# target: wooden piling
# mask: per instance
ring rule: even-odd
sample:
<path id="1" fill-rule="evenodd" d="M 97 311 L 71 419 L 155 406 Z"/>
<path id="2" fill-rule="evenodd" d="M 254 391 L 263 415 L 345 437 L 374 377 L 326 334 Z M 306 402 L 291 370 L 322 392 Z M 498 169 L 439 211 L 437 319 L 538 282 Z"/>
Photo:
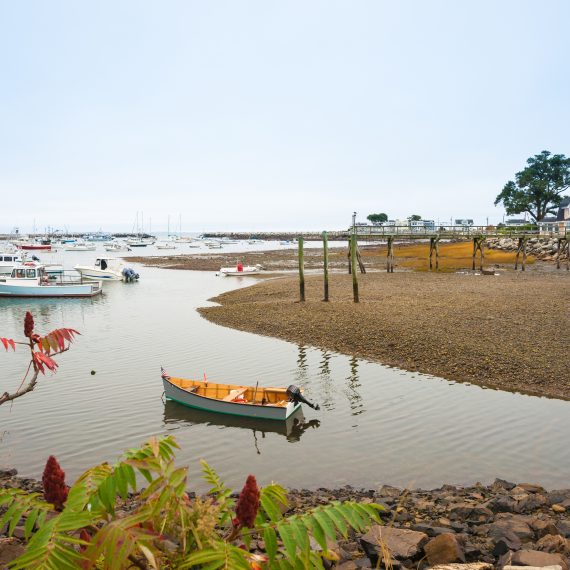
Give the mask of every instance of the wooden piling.
<path id="1" fill-rule="evenodd" d="M 356 268 L 357 258 L 356 250 L 357 248 L 357 236 L 353 235 L 351 238 L 351 247 L 350 251 L 351 255 L 351 266 L 353 289 L 353 298 L 355 303 L 359 303 L 359 298 L 358 281 Z"/>
<path id="2" fill-rule="evenodd" d="M 394 273 L 394 251 L 393 246 L 394 236 L 387 236 L 387 261 L 386 268 L 388 273 Z"/>
<path id="3" fill-rule="evenodd" d="M 326 230 L 322 235 L 323 237 L 323 257 L 324 291 L 324 297 L 323 301 L 329 302 L 329 284 L 328 261 L 328 238 Z"/>
<path id="4" fill-rule="evenodd" d="M 299 273 L 300 299 L 301 303 L 305 301 L 305 290 L 304 267 L 304 259 L 303 242 L 303 238 L 299 236 L 298 241 L 298 251 Z"/>
<path id="5" fill-rule="evenodd" d="M 570 239 L 567 237 L 560 237 L 557 241 L 557 256 L 556 254 L 557 269 L 560 269 L 560 259 L 562 254 L 566 253 L 567 258 L 566 259 L 566 271 L 570 270 Z"/>
<path id="6" fill-rule="evenodd" d="M 479 267 L 480 271 L 484 270 L 483 269 L 484 257 L 484 246 L 485 236 L 478 236 L 473 238 L 473 243 L 472 266 L 472 270 L 475 270 L 476 264 L 476 260 L 477 252 L 478 250 L 480 254 Z"/>
<path id="7" fill-rule="evenodd" d="M 526 253 L 527 237 L 519 237 L 518 241 L 518 245 L 515 260 L 515 270 L 519 269 L 518 268 L 518 264 L 520 255 L 522 252 L 522 263 L 521 270 L 525 272 L 526 258 Z"/>

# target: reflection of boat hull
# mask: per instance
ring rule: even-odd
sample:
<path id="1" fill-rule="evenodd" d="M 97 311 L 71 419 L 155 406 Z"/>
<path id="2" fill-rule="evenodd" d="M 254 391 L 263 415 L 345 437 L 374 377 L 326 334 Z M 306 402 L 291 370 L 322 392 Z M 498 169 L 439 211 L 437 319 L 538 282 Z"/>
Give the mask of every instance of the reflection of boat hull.
<path id="1" fill-rule="evenodd" d="M 284 420 L 299 408 L 302 404 L 284 400 L 288 397 L 285 388 L 269 388 L 259 387 L 256 395 L 261 399 L 264 391 L 270 402 L 274 401 L 277 392 L 284 403 L 268 403 L 264 405 L 251 403 L 255 398 L 250 395 L 254 387 L 236 386 L 211 382 L 167 377 L 163 376 L 164 393 L 167 399 L 174 400 L 189 407 L 218 413 L 243 417 L 260 418 L 271 420 Z M 218 392 L 230 393 L 228 387 L 244 389 L 239 393 L 249 399 L 249 403 L 216 398 Z M 201 395 L 198 390 L 207 395 Z M 190 391 L 195 387 L 197 391 Z M 231 390 L 237 392 L 241 390 Z"/>
<path id="2" fill-rule="evenodd" d="M 298 410 L 281 423 L 261 418 L 241 417 L 230 415 L 223 415 L 204 410 L 190 408 L 175 401 L 166 400 L 164 411 L 164 420 L 166 424 L 204 424 L 223 427 L 245 429 L 249 429 L 263 433 L 275 433 L 286 436 L 289 441 L 298 441 L 305 428 L 306 424 L 302 409 Z M 315 427 L 315 419 L 310 427 Z"/>

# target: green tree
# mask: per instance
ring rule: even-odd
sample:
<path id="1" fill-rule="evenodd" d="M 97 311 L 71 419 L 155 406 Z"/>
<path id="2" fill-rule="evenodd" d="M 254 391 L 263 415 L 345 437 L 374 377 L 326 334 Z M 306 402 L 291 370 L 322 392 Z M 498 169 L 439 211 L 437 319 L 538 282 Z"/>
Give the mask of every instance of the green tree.
<path id="1" fill-rule="evenodd" d="M 377 214 L 371 214 L 367 216 L 367 220 L 368 220 L 372 223 L 379 223 L 386 222 L 388 219 L 388 215 L 385 213 L 379 213 Z"/>
<path id="2" fill-rule="evenodd" d="M 548 214 L 555 213 L 559 204 L 563 197 L 562 193 L 570 187 L 570 159 L 561 154 L 553 155 L 546 150 L 526 160 L 528 166 L 515 175 L 516 181 L 508 181 L 502 191 L 496 198 L 494 205 L 502 203 L 508 215 L 517 214 L 528 212 L 535 221 L 540 221 Z"/>
<path id="3" fill-rule="evenodd" d="M 407 218 L 409 222 L 410 221 L 419 221 L 422 219 L 420 215 L 414 214 L 412 215 L 411 215 Z"/>

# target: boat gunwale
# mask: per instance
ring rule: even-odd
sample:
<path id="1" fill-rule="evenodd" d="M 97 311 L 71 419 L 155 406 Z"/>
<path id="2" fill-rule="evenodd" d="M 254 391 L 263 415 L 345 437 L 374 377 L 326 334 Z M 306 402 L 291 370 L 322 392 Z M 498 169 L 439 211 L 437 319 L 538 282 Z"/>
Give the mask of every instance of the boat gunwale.
<path id="1" fill-rule="evenodd" d="M 185 389 L 170 381 L 172 377 L 162 377 L 163 380 L 167 382 L 172 386 L 184 393 L 195 397 L 210 401 L 226 404 L 246 406 L 250 408 L 254 407 L 262 409 L 278 409 L 287 410 L 287 405 L 283 406 L 279 406 L 274 404 L 265 404 L 265 405 L 247 402 L 241 402 L 225 401 L 219 398 L 214 398 L 202 395 Z M 286 393 L 286 388 L 276 387 L 260 387 L 266 390 L 270 389 L 277 390 L 282 390 Z M 252 389 L 252 386 L 240 386 L 231 384 L 237 388 L 243 388 Z M 195 382 L 204 382 L 200 380 L 191 380 Z M 186 380 L 182 378 L 177 378 L 180 380 Z M 293 411 L 298 408 L 296 405 Z M 218 383 L 212 382 L 213 385 Z M 217 412 L 221 414 L 225 412 Z"/>

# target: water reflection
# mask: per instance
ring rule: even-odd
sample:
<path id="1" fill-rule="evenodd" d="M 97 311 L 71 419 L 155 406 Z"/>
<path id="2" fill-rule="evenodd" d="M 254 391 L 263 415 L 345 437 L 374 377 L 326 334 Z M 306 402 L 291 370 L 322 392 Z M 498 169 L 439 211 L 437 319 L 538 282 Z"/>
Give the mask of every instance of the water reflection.
<path id="1" fill-rule="evenodd" d="M 317 429 L 320 425 L 320 421 L 316 419 L 307 421 L 301 408 L 284 421 L 280 421 L 255 418 L 250 418 L 219 414 L 187 407 L 170 400 L 166 400 L 164 406 L 164 424 L 167 429 L 176 429 L 193 425 L 202 424 L 224 428 L 251 429 L 253 436 L 253 444 L 257 453 L 261 454 L 258 438 L 264 439 L 267 434 L 274 433 L 285 436 L 288 442 L 293 443 L 299 442 L 302 435 L 309 429 Z"/>
<path id="2" fill-rule="evenodd" d="M 319 372 L 320 382 L 319 391 L 321 395 L 320 405 L 328 410 L 334 410 L 334 390 L 330 367 L 331 354 L 327 351 L 322 351 L 322 356 L 319 365 Z"/>
<path id="3" fill-rule="evenodd" d="M 351 411 L 351 415 L 359 415 L 365 411 L 362 397 L 359 390 L 362 386 L 360 382 L 358 371 L 359 363 L 358 358 L 354 357 L 349 358 L 350 370 L 350 375 L 346 378 L 347 382 L 347 386 L 345 392 L 349 401 Z"/>

